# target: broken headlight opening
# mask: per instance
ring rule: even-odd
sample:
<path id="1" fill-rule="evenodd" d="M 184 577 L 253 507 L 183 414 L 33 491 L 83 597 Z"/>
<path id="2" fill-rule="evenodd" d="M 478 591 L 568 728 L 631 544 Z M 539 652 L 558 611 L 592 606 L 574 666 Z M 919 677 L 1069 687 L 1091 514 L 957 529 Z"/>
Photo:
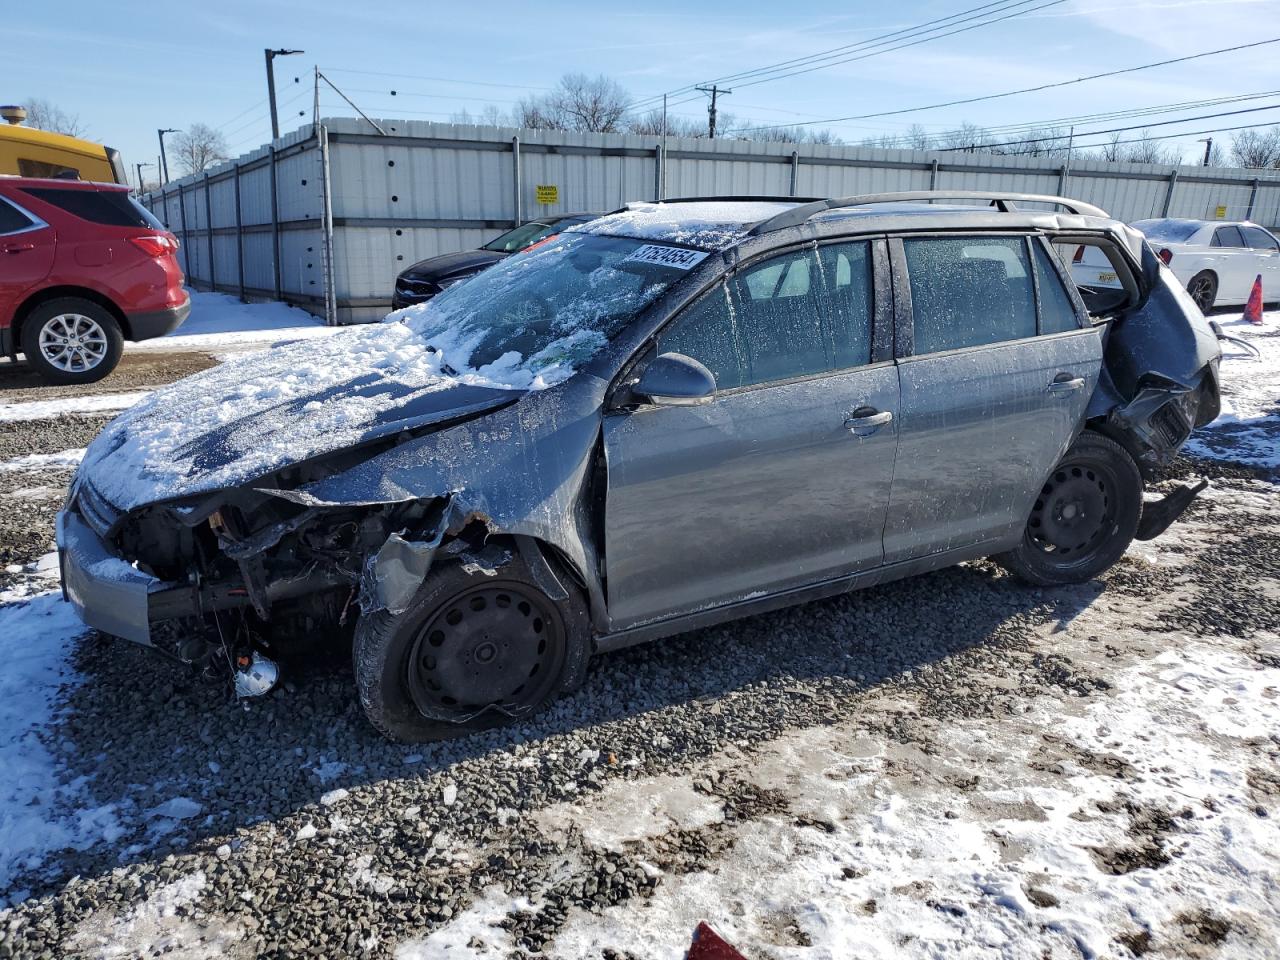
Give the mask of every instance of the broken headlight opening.
<path id="1" fill-rule="evenodd" d="M 108 516 L 85 485 L 77 498 L 77 513 L 97 521 L 92 525 L 123 561 L 162 582 L 150 595 L 151 645 L 211 676 L 231 677 L 238 695 L 262 694 L 274 686 L 274 659 L 350 634 L 367 567 L 392 544 L 440 543 L 448 497 L 380 504 L 302 504 L 265 489 L 223 491 L 214 503 L 153 505 L 127 515 Z M 402 589 L 415 589 L 430 565 L 430 552 L 413 566 L 412 575 L 394 578 Z"/>

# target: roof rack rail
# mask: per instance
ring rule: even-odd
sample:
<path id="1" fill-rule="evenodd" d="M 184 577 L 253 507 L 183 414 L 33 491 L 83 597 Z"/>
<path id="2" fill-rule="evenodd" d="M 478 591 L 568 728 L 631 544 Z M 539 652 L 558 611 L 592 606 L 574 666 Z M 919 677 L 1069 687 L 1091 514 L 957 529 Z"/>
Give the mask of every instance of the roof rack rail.
<path id="1" fill-rule="evenodd" d="M 983 191 L 963 191 L 930 190 L 872 194 L 807 202 L 758 223 L 748 232 L 751 237 L 789 227 L 801 225 L 816 215 L 833 209 L 873 204 L 942 199 L 959 200 L 987 200 L 1003 214 L 1017 210 L 1012 201 L 1023 202 L 1049 203 L 1063 208 L 1071 214 L 1087 216 L 1108 217 L 1107 213 L 1096 206 L 1072 199 L 1057 196 Z"/>
<path id="2" fill-rule="evenodd" d="M 808 204 L 821 202 L 820 198 L 771 195 L 715 195 L 711 196 L 676 197 L 654 200 L 628 201 L 624 206 L 613 212 L 622 212 L 658 204 L 670 204 L 704 202 L 781 202 L 799 204 Z"/>

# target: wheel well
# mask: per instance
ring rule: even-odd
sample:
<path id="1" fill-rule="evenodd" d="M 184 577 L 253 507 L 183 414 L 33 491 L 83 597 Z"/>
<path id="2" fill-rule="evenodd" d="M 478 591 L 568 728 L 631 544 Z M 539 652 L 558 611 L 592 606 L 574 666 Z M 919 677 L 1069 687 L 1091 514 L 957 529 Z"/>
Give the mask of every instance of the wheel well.
<path id="1" fill-rule="evenodd" d="M 1087 422 L 1085 429 L 1090 430 L 1113 441 L 1123 448 L 1132 458 L 1144 481 L 1149 482 L 1153 479 L 1153 468 L 1148 453 L 1130 432 L 1119 428 L 1108 421 L 1106 417 L 1095 417 Z"/>
<path id="2" fill-rule="evenodd" d="M 91 289 L 70 285 L 45 288 L 29 296 L 15 311 L 12 329 L 12 348 L 15 353 L 20 351 L 23 324 L 31 312 L 43 304 L 59 298 L 77 298 L 86 300 L 101 306 L 110 313 L 119 325 L 125 339 L 131 339 L 131 333 L 126 315 L 111 299 L 98 292 Z"/>

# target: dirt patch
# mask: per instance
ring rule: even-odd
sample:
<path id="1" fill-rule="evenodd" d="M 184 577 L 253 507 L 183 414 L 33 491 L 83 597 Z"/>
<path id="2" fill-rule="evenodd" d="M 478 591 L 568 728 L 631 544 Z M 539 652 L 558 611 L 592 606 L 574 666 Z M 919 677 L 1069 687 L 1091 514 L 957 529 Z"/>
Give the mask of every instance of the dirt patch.
<path id="1" fill-rule="evenodd" d="M 1193 943 L 1208 946 L 1215 946 L 1222 943 L 1232 930 L 1232 925 L 1228 920 L 1207 909 L 1203 909 L 1192 912 L 1182 913 L 1174 918 L 1184 938 Z"/>
<path id="2" fill-rule="evenodd" d="M 1141 807 L 1129 801 L 1100 802 L 1095 805 L 1102 812 L 1108 814 L 1127 812 L 1131 819 L 1128 834 L 1132 841 L 1130 845 L 1095 847 L 1088 848 L 1098 868 L 1111 875 L 1124 875 L 1140 869 L 1158 869 L 1169 864 L 1178 851 L 1170 846 L 1168 838 L 1178 829 L 1175 817 L 1163 810 Z"/>
<path id="3" fill-rule="evenodd" d="M 152 351 L 129 353 L 126 346 L 126 352 L 115 370 L 107 377 L 95 384 L 56 386 L 45 383 L 31 367 L 24 363 L 0 363 L 0 398 L 5 402 L 22 402 L 79 396 L 107 394 L 163 385 L 217 365 L 220 361 L 212 355 L 204 352 L 164 352 Z"/>
<path id="4" fill-rule="evenodd" d="M 1152 937 L 1150 932 L 1146 930 L 1129 932 L 1115 936 L 1115 940 L 1127 949 L 1136 957 L 1143 957 L 1151 948 Z"/>

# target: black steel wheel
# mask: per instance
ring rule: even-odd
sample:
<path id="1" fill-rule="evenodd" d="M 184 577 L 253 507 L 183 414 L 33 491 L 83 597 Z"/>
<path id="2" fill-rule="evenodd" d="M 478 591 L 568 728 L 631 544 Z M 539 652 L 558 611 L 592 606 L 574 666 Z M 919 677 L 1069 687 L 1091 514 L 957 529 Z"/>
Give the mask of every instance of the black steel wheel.
<path id="1" fill-rule="evenodd" d="M 1218 281 L 1216 276 L 1212 271 L 1204 270 L 1192 277 L 1187 286 L 1187 291 L 1202 313 L 1208 313 L 1215 304 L 1218 285 Z"/>
<path id="2" fill-rule="evenodd" d="M 489 708 L 517 712 L 542 701 L 556 684 L 566 653 L 565 625 L 558 609 L 544 594 L 512 579 L 483 583 L 443 601 L 416 629 L 406 679 L 416 705 L 425 716 L 455 715 L 461 722 Z"/>
<path id="3" fill-rule="evenodd" d="M 510 552 L 497 564 L 497 576 L 488 575 L 475 564 L 451 563 L 431 572 L 406 610 L 397 614 L 383 609 L 363 615 L 357 625 L 353 645 L 354 672 L 361 704 L 373 725 L 386 736 L 405 743 L 447 738 L 525 718 L 560 694 L 575 688 L 583 681 L 592 641 L 585 600 L 569 580 L 560 576 L 562 598 L 553 600 L 533 578 L 518 554 Z"/>
<path id="4" fill-rule="evenodd" d="M 1045 586 L 1081 582 L 1092 579 L 1115 563 L 1130 545 L 1141 517 L 1142 479 L 1135 462 L 1119 444 L 1093 431 L 1084 431 L 1053 470 L 1036 496 L 1019 547 L 995 558 L 1014 573 L 1033 584 Z"/>

